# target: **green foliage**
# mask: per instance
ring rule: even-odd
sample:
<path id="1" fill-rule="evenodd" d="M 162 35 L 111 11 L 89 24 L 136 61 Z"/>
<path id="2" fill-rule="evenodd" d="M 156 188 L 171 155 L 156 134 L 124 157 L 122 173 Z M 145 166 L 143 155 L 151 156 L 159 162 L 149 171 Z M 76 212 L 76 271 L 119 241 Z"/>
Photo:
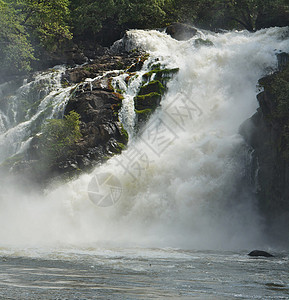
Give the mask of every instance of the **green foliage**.
<path id="1" fill-rule="evenodd" d="M 21 23 L 21 19 L 17 18 L 17 13 L 15 9 L 10 5 L 0 0 L 0 61 L 1 69 L 0 74 L 16 74 L 20 72 L 26 72 L 30 70 L 30 62 L 35 59 L 33 53 L 33 49 L 31 44 L 29 41 L 29 36 L 25 28 Z"/>
<path id="2" fill-rule="evenodd" d="M 67 23 L 70 11 L 69 10 L 69 0 L 20 0 L 17 2 L 17 6 L 22 15 L 23 23 L 26 27 L 31 29 L 31 32 L 35 38 L 40 40 L 41 45 L 45 48 L 50 51 L 54 51 L 58 49 L 63 41 L 72 38 L 72 36 L 69 30 Z"/>
<path id="3" fill-rule="evenodd" d="M 151 28 L 165 25 L 166 13 L 164 7 L 171 1 L 161 0 L 147 0 L 143 1 L 135 0 L 131 0 L 129 1 L 118 1 L 123 3 L 119 7 L 120 11 L 119 20 L 119 24 L 125 24 L 129 27 L 142 28 Z"/>
<path id="4" fill-rule="evenodd" d="M 49 161 L 54 161 L 64 156 L 67 156 L 71 150 L 72 146 L 81 138 L 79 114 L 73 111 L 72 111 L 62 119 L 52 119 L 48 120 L 43 129 L 43 132 L 41 136 L 41 140 L 42 150 L 44 154 Z"/>
<path id="5" fill-rule="evenodd" d="M 246 29 L 252 32 L 255 28 L 255 23 L 258 16 L 267 12 L 269 18 L 274 14 L 279 14 L 283 12 L 288 12 L 289 6 L 288 0 L 173 0 L 173 8 L 171 14 L 173 19 L 176 21 L 193 23 L 201 27 L 204 27 L 210 29 L 220 28 L 229 29 L 235 28 Z"/>
<path id="6" fill-rule="evenodd" d="M 135 28 L 152 28 L 160 26 L 164 26 L 167 15 L 165 9 L 173 0 L 147 0 L 143 1 L 135 0 L 109 0 L 105 2 L 105 6 L 102 0 L 85 0 L 80 2 L 79 0 L 71 0 L 71 7 L 73 19 L 74 30 L 77 34 L 90 33 L 96 34 L 104 27 L 116 27 L 120 29 Z"/>
<path id="7" fill-rule="evenodd" d="M 105 6 L 103 1 L 86 0 L 82 1 L 76 0 L 72 0 L 71 5 L 73 24 L 74 30 L 77 34 L 81 34 L 89 32 L 96 34 L 102 27 L 104 22 L 111 18 L 116 14 L 117 10 L 114 0 L 109 0 L 105 1 Z"/>
<path id="8" fill-rule="evenodd" d="M 31 71 L 31 61 L 35 60 L 34 54 L 36 48 L 41 50 L 41 47 L 51 52 L 55 51 L 60 48 L 63 42 L 72 38 L 72 34 L 69 30 L 68 22 L 69 18 L 69 0 L 13 0 L 0 0 L 0 53 L 1 73 L 11 75 Z"/>
<path id="9" fill-rule="evenodd" d="M 0 167 L 4 169 L 10 169 L 14 165 L 20 162 L 24 159 L 24 157 L 23 153 L 19 154 L 16 154 L 8 158 L 0 164 Z"/>

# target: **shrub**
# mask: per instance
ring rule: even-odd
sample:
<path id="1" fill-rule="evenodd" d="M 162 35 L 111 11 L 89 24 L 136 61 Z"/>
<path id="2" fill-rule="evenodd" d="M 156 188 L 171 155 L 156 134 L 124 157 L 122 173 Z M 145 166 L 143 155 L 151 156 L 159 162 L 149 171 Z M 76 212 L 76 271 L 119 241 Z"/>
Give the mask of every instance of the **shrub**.
<path id="1" fill-rule="evenodd" d="M 55 161 L 65 156 L 69 156 L 72 152 L 72 146 L 81 138 L 79 114 L 73 111 L 72 111 L 62 119 L 49 119 L 43 127 L 43 131 L 41 137 L 41 144 L 43 148 L 43 153 L 51 162 L 51 160 Z"/>

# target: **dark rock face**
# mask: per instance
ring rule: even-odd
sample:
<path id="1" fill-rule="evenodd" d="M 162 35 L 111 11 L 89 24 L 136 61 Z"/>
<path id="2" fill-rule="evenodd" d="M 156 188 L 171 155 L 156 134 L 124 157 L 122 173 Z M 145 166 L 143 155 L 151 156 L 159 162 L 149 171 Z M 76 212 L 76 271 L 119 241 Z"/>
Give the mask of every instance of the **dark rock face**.
<path id="1" fill-rule="evenodd" d="M 255 24 L 256 30 L 262 29 L 263 28 L 276 27 L 274 26 L 281 27 L 289 26 L 289 13 L 284 10 L 285 11 L 270 11 L 259 13 L 256 20 Z"/>
<path id="2" fill-rule="evenodd" d="M 63 48 L 55 52 L 48 52 L 43 50 L 40 54 L 40 55 L 36 61 L 32 62 L 32 66 L 34 70 L 44 70 L 48 68 L 51 68 L 57 65 L 65 64 L 73 66 L 87 62 L 89 60 L 88 59 L 81 48 L 75 44 L 70 41 L 68 41 L 66 45 L 63 45 Z"/>
<path id="3" fill-rule="evenodd" d="M 248 255 L 254 257 L 261 257 L 259 256 L 266 257 L 274 257 L 273 255 L 265 251 L 259 250 L 255 250 L 251 251 Z"/>
<path id="4" fill-rule="evenodd" d="M 104 157 L 108 157 L 121 152 L 123 146 L 127 144 L 128 141 L 127 136 L 118 119 L 118 112 L 121 107 L 122 96 L 107 87 L 105 88 L 98 88 L 100 82 L 92 82 L 92 84 L 78 89 L 70 100 L 65 111 L 65 115 L 72 110 L 80 114 L 82 139 L 75 145 L 74 151 L 76 154 L 74 160 L 76 165 L 82 170 L 93 166 L 97 162 L 101 161 Z"/>
<path id="5" fill-rule="evenodd" d="M 197 29 L 189 25 L 180 23 L 174 23 L 172 24 L 166 28 L 166 33 L 170 35 L 172 37 L 177 40 L 188 40 L 193 37 L 197 34 Z"/>
<path id="6" fill-rule="evenodd" d="M 56 177 L 69 178 L 84 171 L 88 171 L 98 164 L 121 152 L 125 147 L 128 141 L 128 136 L 118 118 L 118 113 L 121 108 L 122 100 L 122 95 L 114 91 L 111 84 L 112 78 L 118 74 L 117 72 L 109 72 L 104 76 L 105 72 L 113 70 L 128 69 L 141 63 L 139 58 L 136 54 L 130 55 L 127 54 L 122 56 L 112 56 L 104 55 L 98 58 L 92 63 L 68 70 L 62 80 L 64 86 L 79 83 L 72 93 L 67 105 L 64 114 L 68 115 L 70 111 L 75 111 L 80 117 L 80 126 L 81 138 L 71 146 L 67 150 L 66 154 L 53 160 L 47 158 L 43 152 L 43 147 L 41 143 L 41 135 L 35 135 L 26 151 L 21 157 L 9 161 L 6 165 L 7 172 L 18 175 L 28 181 L 44 186 Z M 85 81 L 86 78 L 94 78 L 100 76 L 100 79 L 91 80 Z"/>
<path id="7" fill-rule="evenodd" d="M 269 234 L 276 236 L 285 234 L 285 230 L 289 225 L 289 64 L 286 58 L 288 54 L 282 54 L 281 59 L 279 56 L 279 71 L 260 80 L 259 83 L 264 89 L 257 97 L 260 106 L 255 114 L 241 126 L 240 132 L 253 150 L 253 160 L 252 164 L 253 168 L 252 172 L 255 176 L 256 191 L 260 210 L 265 218 L 267 222 Z"/>
<path id="8" fill-rule="evenodd" d="M 138 63 L 139 54 L 129 54 L 117 55 L 113 56 L 108 54 L 104 54 L 104 55 L 96 57 L 92 62 L 82 66 L 68 70 L 66 74 L 62 79 L 66 81 L 70 84 L 73 83 L 79 83 L 83 81 L 87 78 L 94 78 L 102 74 L 107 71 L 117 70 L 121 70 L 126 69 L 133 66 Z"/>

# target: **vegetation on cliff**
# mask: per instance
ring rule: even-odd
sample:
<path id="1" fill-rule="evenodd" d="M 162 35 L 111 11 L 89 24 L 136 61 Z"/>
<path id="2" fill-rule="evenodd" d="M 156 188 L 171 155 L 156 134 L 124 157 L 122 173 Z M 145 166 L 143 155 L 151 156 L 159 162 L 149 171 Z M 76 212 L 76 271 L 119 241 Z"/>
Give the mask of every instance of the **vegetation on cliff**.
<path id="1" fill-rule="evenodd" d="M 45 157 L 46 160 L 53 161 L 57 161 L 65 156 L 69 156 L 69 152 L 71 152 L 71 147 L 80 139 L 82 135 L 80 129 L 80 115 L 74 111 L 70 111 L 63 119 L 48 119 L 44 125 L 40 139 L 40 144 L 42 149 L 40 150 Z"/>

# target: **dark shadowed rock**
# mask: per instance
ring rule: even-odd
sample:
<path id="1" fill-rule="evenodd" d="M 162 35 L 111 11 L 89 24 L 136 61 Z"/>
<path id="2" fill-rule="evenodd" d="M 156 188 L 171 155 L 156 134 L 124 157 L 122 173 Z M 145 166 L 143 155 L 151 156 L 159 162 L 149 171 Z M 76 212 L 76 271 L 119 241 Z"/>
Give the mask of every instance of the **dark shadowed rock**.
<path id="1" fill-rule="evenodd" d="M 166 28 L 166 33 L 170 35 L 172 37 L 177 40 L 187 40 L 193 37 L 197 34 L 197 29 L 189 25 L 180 23 L 173 23 Z"/>
<path id="2" fill-rule="evenodd" d="M 113 56 L 106 54 L 97 57 L 91 62 L 85 65 L 77 67 L 78 68 L 73 68 L 67 71 L 63 78 L 63 79 L 69 83 L 79 83 L 83 81 L 87 78 L 94 78 L 102 74 L 107 71 L 120 70 L 127 69 L 128 67 L 132 68 L 136 64 L 138 63 L 138 55 L 133 53 L 129 53 L 131 54 L 115 55 Z"/>
<path id="3" fill-rule="evenodd" d="M 251 251 L 248 255 L 254 257 L 260 257 L 258 256 L 267 257 L 274 257 L 273 255 L 265 251 L 259 250 L 255 250 Z"/>
<path id="4" fill-rule="evenodd" d="M 264 89 L 256 96 L 260 106 L 255 114 L 241 126 L 240 131 L 248 145 L 252 147 L 251 166 L 251 179 L 255 187 L 259 210 L 266 221 L 266 230 L 268 234 L 272 239 L 288 241 L 288 235 L 286 229 L 289 225 L 289 122 L 289 63 L 288 54 L 282 53 L 277 55 L 278 59 L 279 70 L 259 80 L 260 85 Z"/>
<path id="5" fill-rule="evenodd" d="M 272 10 L 270 11 L 262 12 L 258 14 L 256 21 L 255 26 L 257 30 L 264 28 L 275 27 L 282 27 L 289 26 L 289 12 L 284 10 L 282 11 L 276 10 Z"/>

